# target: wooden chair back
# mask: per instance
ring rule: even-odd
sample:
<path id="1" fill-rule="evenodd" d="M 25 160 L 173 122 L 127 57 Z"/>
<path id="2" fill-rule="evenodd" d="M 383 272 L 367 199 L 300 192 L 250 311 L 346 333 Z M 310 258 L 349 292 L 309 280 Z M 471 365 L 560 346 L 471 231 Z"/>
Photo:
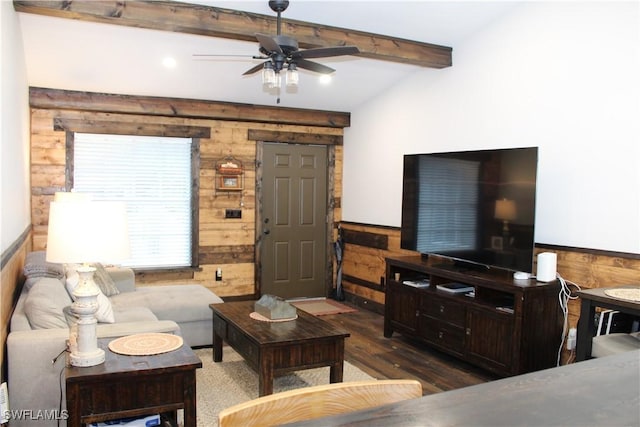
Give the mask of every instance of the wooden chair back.
<path id="1" fill-rule="evenodd" d="M 371 380 L 369 381 L 345 382 L 309 387 L 287 391 L 265 396 L 224 409 L 219 414 L 219 427 L 254 426 L 269 426 L 307 420 L 332 415 L 355 411 L 422 396 L 422 387 L 419 381 L 413 380 Z"/>

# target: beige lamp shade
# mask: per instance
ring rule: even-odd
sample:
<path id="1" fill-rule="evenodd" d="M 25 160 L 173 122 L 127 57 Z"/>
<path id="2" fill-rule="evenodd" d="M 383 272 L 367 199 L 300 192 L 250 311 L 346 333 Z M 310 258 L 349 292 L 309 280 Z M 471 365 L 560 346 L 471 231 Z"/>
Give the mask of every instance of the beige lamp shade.
<path id="1" fill-rule="evenodd" d="M 512 200 L 506 199 L 496 200 L 495 211 L 495 218 L 506 221 L 513 221 L 516 217 L 516 203 Z"/>
<path id="2" fill-rule="evenodd" d="M 116 263 L 128 259 L 130 255 L 126 209 L 124 202 L 91 201 L 89 195 L 78 193 L 57 193 L 54 200 L 50 205 L 46 258 L 48 262 L 65 263 L 90 263 L 94 262 L 109 263 Z"/>
<path id="3" fill-rule="evenodd" d="M 91 201 L 92 199 L 91 195 L 87 193 L 69 192 L 56 192 L 54 196 L 54 201 L 59 202 L 72 202 L 87 201 Z"/>

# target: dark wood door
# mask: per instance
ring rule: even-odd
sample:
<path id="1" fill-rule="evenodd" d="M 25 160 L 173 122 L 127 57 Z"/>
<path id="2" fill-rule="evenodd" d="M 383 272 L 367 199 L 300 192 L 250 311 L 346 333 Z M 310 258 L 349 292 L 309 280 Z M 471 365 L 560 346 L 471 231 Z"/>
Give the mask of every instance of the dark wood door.
<path id="1" fill-rule="evenodd" d="M 385 298 L 386 319 L 394 329 L 412 334 L 417 333 L 418 321 L 418 301 L 419 297 L 417 291 L 411 287 L 390 281 L 388 284 L 389 288 Z M 386 329 L 385 336 L 390 337 L 392 332 Z"/>
<path id="2" fill-rule="evenodd" d="M 467 358 L 498 373 L 511 374 L 514 367 L 512 361 L 514 356 L 514 318 L 513 314 L 498 313 L 493 310 L 480 309 L 469 307 L 467 311 Z"/>
<path id="3" fill-rule="evenodd" d="M 261 262 L 260 277 L 261 294 L 271 294 L 286 298 L 327 296 L 326 268 L 327 262 L 327 150 L 327 146 L 283 144 L 279 143 L 264 143 L 262 151 L 261 208 L 260 222 L 261 240 L 259 257 Z"/>

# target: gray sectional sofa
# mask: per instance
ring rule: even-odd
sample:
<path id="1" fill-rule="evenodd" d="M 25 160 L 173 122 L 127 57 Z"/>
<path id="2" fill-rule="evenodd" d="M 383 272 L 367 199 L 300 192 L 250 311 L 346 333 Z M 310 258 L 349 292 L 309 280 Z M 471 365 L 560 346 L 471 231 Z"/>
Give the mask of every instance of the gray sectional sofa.
<path id="1" fill-rule="evenodd" d="M 8 379 L 10 406 L 12 411 L 24 410 L 33 413 L 52 413 L 65 406 L 63 369 L 65 365 L 65 355 L 53 361 L 65 348 L 69 333 L 67 320 L 69 307 L 73 301 L 65 286 L 69 276 L 62 266 L 44 262 L 44 252 L 35 252 L 28 255 L 25 265 L 26 280 L 12 316 L 7 342 Z M 162 332 L 180 334 L 187 345 L 194 347 L 212 345 L 212 312 L 208 304 L 224 302 L 216 295 L 201 285 L 175 285 L 144 287 L 136 287 L 133 270 L 125 268 L 99 268 L 95 278 L 108 281 L 107 293 L 102 283 L 98 283 L 103 291 L 99 312 L 109 312 L 105 318 L 98 317 L 97 334 L 99 338 L 117 337 L 146 332 Z M 26 420 L 11 420 L 11 426 L 57 426 L 57 420 Z"/>

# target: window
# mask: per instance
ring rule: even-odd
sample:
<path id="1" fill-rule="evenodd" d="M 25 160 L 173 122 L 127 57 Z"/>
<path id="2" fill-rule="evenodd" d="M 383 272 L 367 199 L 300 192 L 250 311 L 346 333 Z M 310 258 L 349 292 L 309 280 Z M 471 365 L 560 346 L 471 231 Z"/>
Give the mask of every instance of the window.
<path id="1" fill-rule="evenodd" d="M 185 267 L 194 265 L 194 230 L 198 225 L 193 206 L 192 182 L 199 172 L 192 170 L 195 163 L 192 158 L 195 152 L 191 138 L 74 133 L 73 150 L 73 187 L 75 191 L 91 193 L 96 200 L 115 200 L 127 202 L 131 251 L 131 259 L 123 265 L 135 268 L 156 268 Z"/>
<path id="2" fill-rule="evenodd" d="M 479 163 L 473 161 L 442 158 L 421 157 L 419 165 L 419 175 L 426 178 L 420 180 L 431 184 L 420 189 L 419 201 L 422 205 L 417 211 L 421 214 L 418 218 L 417 246 L 421 252 L 438 252 L 450 250 L 476 249 L 477 245 L 477 226 L 476 222 L 478 206 L 478 196 L 477 179 L 479 172 Z"/>

